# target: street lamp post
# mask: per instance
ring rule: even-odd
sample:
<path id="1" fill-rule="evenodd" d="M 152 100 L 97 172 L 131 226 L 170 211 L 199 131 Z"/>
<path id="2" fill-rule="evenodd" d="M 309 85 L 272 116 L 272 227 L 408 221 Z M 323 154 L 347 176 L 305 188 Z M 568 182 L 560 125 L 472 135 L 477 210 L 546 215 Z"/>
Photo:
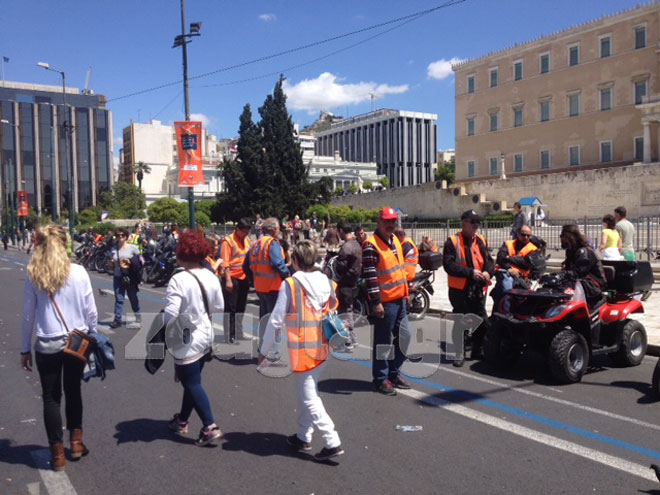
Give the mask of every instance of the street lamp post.
<path id="1" fill-rule="evenodd" d="M 172 48 L 182 46 L 183 75 L 185 114 L 185 120 L 190 121 L 189 87 L 188 80 L 187 53 L 187 43 L 191 42 L 192 36 L 199 36 L 202 22 L 194 22 L 190 24 L 190 33 L 186 33 L 185 10 L 185 0 L 180 0 L 181 12 L 181 18 L 182 34 L 175 37 Z M 194 187 L 194 185 L 190 185 L 188 192 L 189 216 L 189 225 L 191 229 L 195 227 Z"/>
<path id="2" fill-rule="evenodd" d="M 73 128 L 66 120 L 66 114 L 65 116 L 62 125 L 65 141 L 65 164 L 67 169 L 69 186 L 68 191 L 69 228 L 69 233 L 72 239 L 73 237 L 74 223 L 74 203 L 73 198 L 74 176 L 72 168 L 70 165 L 70 138 Z M 38 66 L 47 70 L 59 73 L 62 78 L 62 83 L 63 105 L 64 112 L 67 112 L 65 81 L 65 72 L 51 67 L 48 63 L 42 62 L 38 62 Z"/>

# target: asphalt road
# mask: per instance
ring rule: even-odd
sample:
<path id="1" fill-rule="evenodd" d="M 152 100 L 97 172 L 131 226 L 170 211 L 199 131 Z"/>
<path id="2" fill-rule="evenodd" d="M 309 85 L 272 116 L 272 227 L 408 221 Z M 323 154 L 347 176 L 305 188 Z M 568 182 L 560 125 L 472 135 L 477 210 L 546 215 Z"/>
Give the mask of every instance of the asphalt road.
<path id="1" fill-rule="evenodd" d="M 131 328 L 109 329 L 114 297 L 99 295 L 98 289 L 111 289 L 111 278 L 92 272 L 102 331 L 111 337 L 117 353 L 117 369 L 109 372 L 107 379 L 84 384 L 84 439 L 92 453 L 77 463 L 68 462 L 65 474 L 55 474 L 48 470 L 38 375 L 23 372 L 19 365 L 20 326 L 26 254 L 14 251 L 0 252 L 0 398 L 0 493 L 60 494 L 255 493 L 317 494 L 354 493 L 660 493 L 660 486 L 648 464 L 660 462 L 660 405 L 651 397 L 649 384 L 656 358 L 647 358 L 637 368 L 613 368 L 605 357 L 596 361 L 581 383 L 567 386 L 554 385 L 541 357 L 530 355 L 513 371 L 502 374 L 483 363 L 469 361 L 463 369 L 427 362 L 410 369 L 418 376 L 429 375 L 413 381 L 414 389 L 390 398 L 371 391 L 368 326 L 359 329 L 360 344 L 353 361 L 330 360 L 320 385 L 323 400 L 336 425 L 346 453 L 336 461 L 318 465 L 308 456 L 291 452 L 284 438 L 296 431 L 296 399 L 293 379 L 266 378 L 257 373 L 254 359 L 217 360 L 207 365 L 203 378 L 217 422 L 226 438 L 214 448 L 198 448 L 192 443 L 201 424 L 193 412 L 188 439 L 170 435 L 166 423 L 179 408 L 182 387 L 173 381 L 173 364 L 170 358 L 154 377 L 145 372 L 142 360 L 125 359 L 125 347 L 139 332 Z M 143 312 L 158 312 L 163 306 L 164 289 L 144 288 L 140 293 Z M 400 432 L 395 425 L 423 425 L 422 432 Z M 319 434 L 314 437 L 314 452 L 323 447 Z M 244 341 L 242 349 L 248 352 L 252 344 Z"/>

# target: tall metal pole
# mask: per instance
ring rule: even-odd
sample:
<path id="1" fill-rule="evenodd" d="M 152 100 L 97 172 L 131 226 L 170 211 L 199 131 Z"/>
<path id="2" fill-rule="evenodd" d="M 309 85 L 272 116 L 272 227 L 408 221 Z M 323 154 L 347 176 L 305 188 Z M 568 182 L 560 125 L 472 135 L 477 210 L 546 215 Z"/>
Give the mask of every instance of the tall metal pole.
<path id="1" fill-rule="evenodd" d="M 55 192 L 56 190 L 55 167 L 55 157 L 54 153 L 55 147 L 55 126 L 51 125 L 51 160 L 50 166 L 51 170 L 51 212 L 52 222 L 55 223 L 57 222 L 57 200 Z M 51 105 L 51 124 L 53 123 L 53 108 Z"/>
<path id="2" fill-rule="evenodd" d="M 74 205 L 73 198 L 74 176 L 72 168 L 72 161 L 70 158 L 70 145 L 69 141 L 71 133 L 71 127 L 67 120 L 63 120 L 62 127 L 64 132 L 65 144 L 65 165 L 66 163 L 69 182 L 68 193 L 69 227 L 69 233 L 72 239 L 73 237 L 74 223 Z M 65 72 L 59 71 L 62 77 L 63 99 L 63 109 L 65 113 L 65 119 L 70 117 L 69 112 L 67 111 L 65 82 Z"/>
<path id="3" fill-rule="evenodd" d="M 186 33 L 185 10 L 185 0 L 180 0 L 181 9 L 182 43 L 183 71 L 184 96 L 185 110 L 185 120 L 190 122 L 190 113 L 189 92 L 187 58 L 187 42 Z M 194 185 L 190 185 L 188 192 L 189 216 L 189 226 L 191 229 L 195 228 L 195 216 L 194 193 Z M 202 144 L 199 142 L 198 146 Z"/>

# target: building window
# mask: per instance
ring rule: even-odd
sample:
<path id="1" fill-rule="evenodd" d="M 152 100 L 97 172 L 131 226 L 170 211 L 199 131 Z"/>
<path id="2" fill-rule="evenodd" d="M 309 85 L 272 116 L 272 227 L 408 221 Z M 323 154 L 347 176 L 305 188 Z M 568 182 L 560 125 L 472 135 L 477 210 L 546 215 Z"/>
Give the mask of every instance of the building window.
<path id="1" fill-rule="evenodd" d="M 643 101 L 643 97 L 647 95 L 647 80 L 642 81 L 638 81 L 634 83 L 634 100 L 635 104 L 641 104 Z"/>
<path id="2" fill-rule="evenodd" d="M 611 88 L 606 88 L 608 89 L 604 89 L 600 90 L 600 110 L 603 111 L 610 110 L 611 108 Z"/>
<path id="3" fill-rule="evenodd" d="M 573 45 L 568 48 L 569 52 L 569 66 L 574 66 L 579 64 L 579 45 Z"/>
<path id="4" fill-rule="evenodd" d="M 600 58 L 606 58 L 610 56 L 611 56 L 611 35 L 607 35 L 600 38 Z"/>
<path id="5" fill-rule="evenodd" d="M 540 154 L 540 168 L 543 169 L 549 169 L 551 164 L 550 150 L 542 150 Z"/>
<path id="6" fill-rule="evenodd" d="M 498 83 L 498 68 L 493 68 L 489 69 L 489 74 L 490 88 L 492 88 L 497 87 Z"/>
<path id="7" fill-rule="evenodd" d="M 490 166 L 489 169 L 490 175 L 497 175 L 498 173 L 498 158 L 490 158 L 489 162 Z"/>
<path id="8" fill-rule="evenodd" d="M 468 118 L 467 121 L 467 135 L 472 137 L 475 133 L 475 119 L 473 118 Z"/>
<path id="9" fill-rule="evenodd" d="M 498 113 L 494 113 L 490 114 L 490 132 L 494 132 L 498 130 Z"/>
<path id="10" fill-rule="evenodd" d="M 580 115 L 579 114 L 579 94 L 572 94 L 574 95 L 569 95 L 568 99 L 569 107 L 569 116 L 571 117 Z"/>
<path id="11" fill-rule="evenodd" d="M 514 63 L 514 80 L 517 81 L 522 79 L 523 77 L 523 63 L 522 61 L 518 61 Z"/>
<path id="12" fill-rule="evenodd" d="M 646 26 L 638 26 L 634 28 L 635 40 L 635 49 L 640 49 L 646 46 Z"/>
<path id="13" fill-rule="evenodd" d="M 577 144 L 576 146 L 570 146 L 569 149 L 569 165 L 574 166 L 581 164 L 580 163 L 580 148 Z"/>
<path id="14" fill-rule="evenodd" d="M 606 163 L 612 161 L 612 141 L 604 141 L 600 143 L 600 159 L 601 163 Z"/>
<path id="15" fill-rule="evenodd" d="M 517 172 L 521 172 L 523 171 L 524 163 L 523 155 L 521 154 L 515 154 L 514 157 L 514 171 Z"/>
<path id="16" fill-rule="evenodd" d="M 545 122 L 550 120 L 550 103 L 549 101 L 545 101 L 540 103 L 540 111 L 541 117 L 540 121 Z"/>
<path id="17" fill-rule="evenodd" d="M 468 161 L 467 164 L 467 176 L 470 177 L 475 177 L 475 162 L 473 161 Z"/>
<path id="18" fill-rule="evenodd" d="M 540 55 L 540 72 L 541 74 L 548 73 L 550 69 L 550 55 L 549 53 L 545 53 Z"/>
<path id="19" fill-rule="evenodd" d="M 523 109 L 521 108 L 515 108 L 514 111 L 514 127 L 521 127 L 523 124 Z"/>
<path id="20" fill-rule="evenodd" d="M 636 137 L 634 138 L 635 160 L 638 161 L 642 161 L 643 159 L 643 137 Z"/>
<path id="21" fill-rule="evenodd" d="M 467 77 L 467 93 L 474 93 L 475 89 L 475 75 L 471 75 Z"/>

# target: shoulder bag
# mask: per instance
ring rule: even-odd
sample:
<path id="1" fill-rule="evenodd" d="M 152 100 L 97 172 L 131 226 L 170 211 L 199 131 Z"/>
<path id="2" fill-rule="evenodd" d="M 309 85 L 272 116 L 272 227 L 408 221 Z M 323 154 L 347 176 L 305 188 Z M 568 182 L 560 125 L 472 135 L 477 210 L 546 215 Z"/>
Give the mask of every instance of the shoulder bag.
<path id="1" fill-rule="evenodd" d="M 66 344 L 64 349 L 64 353 L 72 357 L 77 359 L 83 363 L 87 363 L 89 357 L 96 347 L 96 339 L 93 337 L 79 330 L 75 329 L 73 331 L 69 331 L 68 327 L 58 306 L 52 294 L 49 292 L 49 296 L 67 332 L 68 336 Z"/>
<path id="2" fill-rule="evenodd" d="M 201 282 L 197 276 L 193 274 L 190 270 L 187 270 L 187 273 L 194 277 L 198 284 L 201 292 L 205 309 L 210 321 L 211 327 L 213 327 L 212 315 L 210 312 L 209 305 L 206 293 L 204 288 Z M 207 361 L 211 361 L 214 356 L 213 347 L 211 343 L 211 348 L 210 352 L 205 355 L 204 359 Z"/>

